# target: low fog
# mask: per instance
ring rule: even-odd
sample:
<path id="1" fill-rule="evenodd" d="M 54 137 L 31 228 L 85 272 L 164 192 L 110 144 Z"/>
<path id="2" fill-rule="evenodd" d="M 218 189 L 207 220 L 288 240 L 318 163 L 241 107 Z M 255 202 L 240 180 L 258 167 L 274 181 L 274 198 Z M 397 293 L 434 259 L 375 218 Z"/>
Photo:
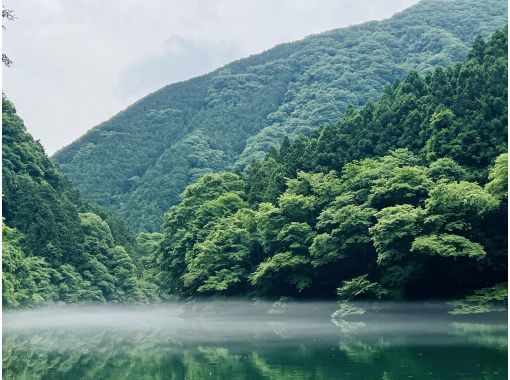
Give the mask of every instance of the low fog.
<path id="1" fill-rule="evenodd" d="M 4 312 L 3 319 L 4 336 L 45 336 L 44 345 L 61 344 L 66 335 L 75 339 L 80 335 L 84 339 L 104 333 L 111 339 L 124 339 L 128 337 L 171 344 L 238 343 L 257 342 L 267 344 L 290 343 L 314 343 L 354 339 L 369 343 L 388 338 L 397 345 L 404 336 L 406 345 L 427 342 L 435 345 L 452 343 L 452 331 L 460 336 L 466 333 L 473 334 L 491 334 L 506 336 L 505 316 L 453 316 L 447 313 L 448 307 L 443 303 L 405 303 L 362 303 L 352 304 L 364 312 L 341 318 L 330 318 L 339 305 L 335 302 L 315 302 L 311 303 L 283 302 L 214 301 L 210 302 L 169 303 L 156 305 L 93 305 L 57 306 L 26 310 Z"/>

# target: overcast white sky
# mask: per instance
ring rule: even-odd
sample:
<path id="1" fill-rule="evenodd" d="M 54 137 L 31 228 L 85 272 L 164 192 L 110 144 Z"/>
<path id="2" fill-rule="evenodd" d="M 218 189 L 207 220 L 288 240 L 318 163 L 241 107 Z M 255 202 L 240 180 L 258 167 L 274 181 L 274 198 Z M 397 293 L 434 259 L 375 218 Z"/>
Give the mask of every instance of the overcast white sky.
<path id="1" fill-rule="evenodd" d="M 109 118 L 141 97 L 167 84 L 183 80 L 208 72 L 233 60 L 268 49 L 278 43 L 296 40 L 310 34 L 376 19 L 385 18 L 419 1 L 412 0 L 147 0 L 4 0 L 5 7 L 14 9 L 17 19 L 6 23 L 7 31 L 3 33 L 3 49 L 15 63 L 9 68 L 3 68 L 3 90 L 14 103 L 30 132 L 40 140 L 49 154 L 74 140 L 92 127 Z"/>

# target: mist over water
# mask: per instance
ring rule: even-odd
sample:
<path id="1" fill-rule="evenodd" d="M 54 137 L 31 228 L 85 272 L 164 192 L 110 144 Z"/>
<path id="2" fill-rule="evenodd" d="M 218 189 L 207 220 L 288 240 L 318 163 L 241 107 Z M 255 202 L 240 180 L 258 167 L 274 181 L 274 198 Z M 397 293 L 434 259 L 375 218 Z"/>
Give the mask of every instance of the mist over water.
<path id="1" fill-rule="evenodd" d="M 75 379 L 88 378 L 121 379 L 200 379 L 204 378 L 227 379 L 258 379 L 277 378 L 288 379 L 331 378 L 374 379 L 420 378 L 505 379 L 506 375 L 507 330 L 505 313 L 480 316 L 451 316 L 443 303 L 413 304 L 377 303 L 355 304 L 366 313 L 331 320 L 330 316 L 339 306 L 334 302 L 318 302 L 308 303 L 276 302 L 213 301 L 208 302 L 172 303 L 157 305 L 110 305 L 50 307 L 28 310 L 3 312 L 3 374 L 6 379 Z"/>

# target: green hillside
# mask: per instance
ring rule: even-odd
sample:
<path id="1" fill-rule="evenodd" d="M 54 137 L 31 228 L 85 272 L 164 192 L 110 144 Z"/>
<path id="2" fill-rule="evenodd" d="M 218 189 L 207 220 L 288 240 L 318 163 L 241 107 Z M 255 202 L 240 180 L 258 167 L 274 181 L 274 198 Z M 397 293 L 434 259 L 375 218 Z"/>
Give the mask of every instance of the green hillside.
<path id="1" fill-rule="evenodd" d="M 507 28 L 494 33 L 488 42 L 478 38 L 464 63 L 421 74 L 412 73 L 386 90 L 380 99 L 359 109 L 350 108 L 340 122 L 322 127 L 310 137 L 299 137 L 291 143 L 286 140 L 263 159 L 250 164 L 245 173 L 225 172 L 205 175 L 185 189 L 182 201 L 167 212 L 159 259 L 163 291 L 184 296 L 211 295 L 293 296 L 316 298 L 339 296 L 342 300 L 377 299 L 420 299 L 461 297 L 477 290 L 474 295 L 455 303 L 458 312 L 492 310 L 488 301 L 497 301 L 499 309 L 506 299 L 508 190 L 507 117 L 508 45 Z M 340 309 L 339 313 L 357 311 Z"/>
<path id="2" fill-rule="evenodd" d="M 502 0 L 426 0 L 382 22 L 372 22 L 315 35 L 293 43 L 283 44 L 260 54 L 234 62 L 206 75 L 165 87 L 149 95 L 93 129 L 76 141 L 55 154 L 54 159 L 86 199 L 108 207 L 136 230 L 157 230 L 161 228 L 163 212 L 177 202 L 185 186 L 209 172 L 245 166 L 255 158 L 260 158 L 274 146 L 279 145 L 285 136 L 292 138 L 301 133 L 307 135 L 320 126 L 341 119 L 349 105 L 360 106 L 380 96 L 386 86 L 414 70 L 422 72 L 437 66 L 446 66 L 464 60 L 476 36 L 487 36 L 507 23 L 507 2 Z"/>
<path id="3" fill-rule="evenodd" d="M 52 302 L 100 302 L 141 301 L 151 297 L 154 285 L 148 285 L 142 280 L 144 269 L 137 269 L 141 250 L 125 225 L 103 208 L 83 202 L 69 181 L 46 155 L 41 145 L 27 132 L 23 122 L 18 116 L 12 103 L 4 97 L 2 101 L 2 174 L 3 249 L 2 260 L 2 304 L 8 308 L 34 305 Z"/>

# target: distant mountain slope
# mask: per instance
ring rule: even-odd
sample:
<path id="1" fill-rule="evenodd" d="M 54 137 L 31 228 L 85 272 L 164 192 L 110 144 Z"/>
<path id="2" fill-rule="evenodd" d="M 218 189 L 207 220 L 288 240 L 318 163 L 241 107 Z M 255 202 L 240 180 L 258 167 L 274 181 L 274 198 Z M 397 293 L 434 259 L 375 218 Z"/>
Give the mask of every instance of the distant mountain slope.
<path id="1" fill-rule="evenodd" d="M 486 36 L 507 23 L 507 3 L 502 0 L 426 0 L 386 20 L 335 30 L 306 38 L 297 42 L 280 45 L 263 53 L 231 63 L 209 74 L 165 87 L 147 96 L 114 117 L 94 128 L 82 137 L 53 156 L 85 198 L 111 208 L 129 224 L 138 230 L 155 230 L 160 228 L 164 211 L 179 201 L 179 195 L 186 185 L 207 172 L 245 165 L 280 143 L 284 136 L 292 137 L 301 133 L 308 134 L 319 126 L 340 119 L 349 104 L 360 106 L 380 95 L 384 87 L 413 70 L 421 72 L 436 66 L 444 66 L 464 60 L 476 35 Z"/>

